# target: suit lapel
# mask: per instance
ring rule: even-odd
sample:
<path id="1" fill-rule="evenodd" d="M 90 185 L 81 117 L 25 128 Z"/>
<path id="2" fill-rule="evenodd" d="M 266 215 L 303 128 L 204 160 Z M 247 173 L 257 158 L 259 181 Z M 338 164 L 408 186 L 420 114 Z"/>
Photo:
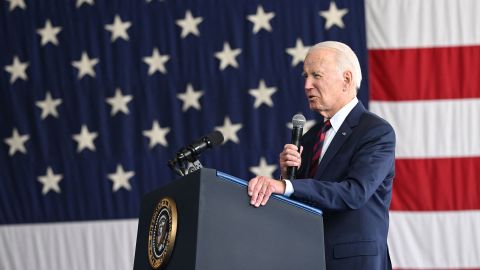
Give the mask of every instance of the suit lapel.
<path id="1" fill-rule="evenodd" d="M 348 115 L 336 133 L 332 141 L 328 147 L 326 152 L 320 162 L 319 167 L 317 170 L 315 178 L 321 176 L 327 167 L 327 166 L 353 132 L 353 128 L 358 125 L 361 116 L 366 110 L 360 100 L 357 104 Z"/>

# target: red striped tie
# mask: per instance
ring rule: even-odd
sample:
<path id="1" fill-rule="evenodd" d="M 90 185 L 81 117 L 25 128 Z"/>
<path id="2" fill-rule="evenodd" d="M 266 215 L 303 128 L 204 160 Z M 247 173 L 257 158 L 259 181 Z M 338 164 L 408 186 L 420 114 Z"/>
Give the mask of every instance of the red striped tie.
<path id="1" fill-rule="evenodd" d="M 322 151 L 323 144 L 326 136 L 327 131 L 331 128 L 331 124 L 329 120 L 328 120 L 324 122 L 324 125 L 321 130 L 317 133 L 317 137 L 318 139 L 313 148 L 313 152 L 314 154 L 312 158 L 312 160 L 310 164 L 309 175 L 308 175 L 311 179 L 315 176 L 319 163 L 319 161 Z"/>

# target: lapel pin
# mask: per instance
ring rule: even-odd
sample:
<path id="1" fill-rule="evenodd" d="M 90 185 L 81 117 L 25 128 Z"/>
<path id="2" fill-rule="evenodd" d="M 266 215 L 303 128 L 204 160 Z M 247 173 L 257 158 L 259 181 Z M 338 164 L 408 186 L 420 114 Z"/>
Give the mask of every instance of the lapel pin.
<path id="1" fill-rule="evenodd" d="M 346 134 L 346 132 L 342 132 L 342 135 L 345 136 Z"/>

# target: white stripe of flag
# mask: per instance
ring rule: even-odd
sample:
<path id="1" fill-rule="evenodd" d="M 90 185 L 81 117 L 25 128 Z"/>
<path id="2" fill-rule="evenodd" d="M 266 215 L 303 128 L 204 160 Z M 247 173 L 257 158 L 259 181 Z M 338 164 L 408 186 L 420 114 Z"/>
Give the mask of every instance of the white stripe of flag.
<path id="1" fill-rule="evenodd" d="M 396 158 L 433 158 L 456 157 L 467 157 L 480 156 L 480 99 L 456 99 L 454 100 L 432 100 L 410 101 L 395 102 L 387 101 L 372 101 L 369 106 L 370 110 L 390 122 L 394 128 L 397 137 Z"/>
<path id="2" fill-rule="evenodd" d="M 438 47 L 472 45 L 480 45 L 480 1 L 474 0 L 366 0 L 365 5 L 367 36 L 367 45 L 369 49 L 381 49 Z"/>

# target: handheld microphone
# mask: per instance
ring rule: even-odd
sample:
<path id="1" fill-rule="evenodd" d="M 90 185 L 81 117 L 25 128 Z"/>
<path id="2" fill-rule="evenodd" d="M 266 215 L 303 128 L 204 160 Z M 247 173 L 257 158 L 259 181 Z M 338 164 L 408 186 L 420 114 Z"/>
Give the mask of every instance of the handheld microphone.
<path id="1" fill-rule="evenodd" d="M 293 127 L 292 131 L 291 144 L 293 144 L 297 146 L 298 147 L 298 151 L 300 151 L 301 139 L 301 138 L 303 134 L 303 127 L 306 121 L 305 117 L 301 114 L 297 114 L 293 116 L 292 121 Z M 297 166 L 289 166 L 287 169 L 287 179 L 294 180 L 297 169 Z"/>
<path id="2" fill-rule="evenodd" d="M 211 133 L 204 136 L 193 143 L 177 152 L 175 162 L 181 162 L 185 161 L 194 162 L 200 154 L 206 150 L 218 145 L 222 143 L 224 140 L 223 134 L 219 131 L 215 131 Z"/>

